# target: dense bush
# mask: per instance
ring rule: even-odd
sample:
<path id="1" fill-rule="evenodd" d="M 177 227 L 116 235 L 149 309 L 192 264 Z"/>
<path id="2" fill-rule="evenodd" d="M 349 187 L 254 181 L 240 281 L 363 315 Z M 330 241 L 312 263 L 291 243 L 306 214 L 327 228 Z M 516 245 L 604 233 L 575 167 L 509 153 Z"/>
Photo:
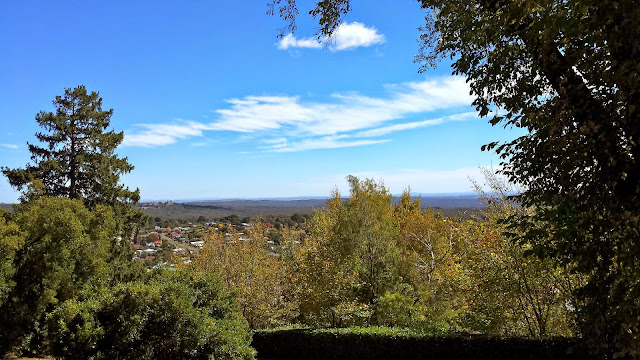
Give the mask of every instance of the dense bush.
<path id="1" fill-rule="evenodd" d="M 0 358 L 10 353 L 39 352 L 43 351 L 41 340 L 44 336 L 44 315 L 58 304 L 75 297 L 87 283 L 104 281 L 109 277 L 107 271 L 110 254 L 109 250 L 115 231 L 112 209 L 98 205 L 92 212 L 78 200 L 40 196 L 35 195 L 28 203 L 21 204 L 19 210 L 6 225 L 1 224 L 0 237 L 1 254 L 0 277 Z"/>
<path id="2" fill-rule="evenodd" d="M 409 326 L 414 324 L 414 319 L 418 316 L 418 311 L 414 305 L 414 300 L 409 297 L 399 293 L 392 293 L 388 292 L 377 300 L 377 320 L 378 324 L 392 326 Z"/>
<path id="3" fill-rule="evenodd" d="M 136 282 L 121 284 L 112 289 L 105 289 L 86 299 L 66 301 L 47 317 L 49 343 L 52 355 L 67 359 L 127 359 L 252 359 L 255 352 L 250 346 L 251 337 L 246 320 L 241 315 L 231 295 L 225 291 L 219 278 L 209 274 L 203 275 L 185 271 L 173 272 L 162 271 L 147 283 Z"/>

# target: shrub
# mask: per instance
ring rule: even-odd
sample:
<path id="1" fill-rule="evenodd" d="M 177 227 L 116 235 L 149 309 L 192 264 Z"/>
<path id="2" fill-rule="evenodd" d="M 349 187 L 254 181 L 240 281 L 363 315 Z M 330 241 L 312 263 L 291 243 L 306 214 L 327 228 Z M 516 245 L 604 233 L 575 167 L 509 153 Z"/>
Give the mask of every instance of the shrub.
<path id="1" fill-rule="evenodd" d="M 354 301 L 347 303 L 340 303 L 333 309 L 337 324 L 342 327 L 361 326 L 368 324 L 372 314 L 369 305 L 360 303 L 354 300 Z"/>
<path id="2" fill-rule="evenodd" d="M 417 315 L 417 310 L 414 305 L 414 301 L 410 297 L 397 293 L 393 293 L 387 292 L 377 300 L 376 313 L 376 318 L 379 325 L 396 326 L 410 326 L 414 321 L 414 319 Z"/>
<path id="3" fill-rule="evenodd" d="M 161 271 L 148 283 L 137 282 L 121 284 L 110 290 L 102 289 L 94 297 L 80 301 L 70 300 L 64 303 L 48 316 L 49 342 L 52 355 L 67 359 L 102 359 L 121 358 L 156 359 L 252 359 L 256 352 L 250 347 L 251 337 L 246 320 L 241 316 L 231 295 L 225 291 L 219 278 L 209 274 L 197 274 L 185 271 L 174 272 Z"/>

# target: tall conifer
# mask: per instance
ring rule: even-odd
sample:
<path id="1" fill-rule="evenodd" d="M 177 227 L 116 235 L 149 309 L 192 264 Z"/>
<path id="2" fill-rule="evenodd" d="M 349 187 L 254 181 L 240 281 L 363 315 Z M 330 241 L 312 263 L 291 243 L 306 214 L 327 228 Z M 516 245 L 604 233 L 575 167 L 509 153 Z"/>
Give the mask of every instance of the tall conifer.
<path id="1" fill-rule="evenodd" d="M 102 110 L 102 99 L 97 92 L 88 93 L 85 87 L 81 85 L 73 89 L 67 88 L 62 96 L 57 96 L 53 102 L 55 112 L 40 111 L 36 116 L 36 121 L 44 130 L 35 134 L 43 146 L 28 143 L 32 163 L 23 168 L 11 169 L 3 167 L 2 171 L 13 187 L 21 190 L 33 180 L 38 179 L 44 184 L 46 195 L 76 199 L 83 199 L 86 205 L 91 206 L 101 204 L 113 206 L 124 203 L 136 203 L 139 199 L 139 190 L 131 191 L 119 182 L 120 175 L 130 172 L 134 167 L 125 158 L 118 157 L 115 153 L 115 149 L 123 141 L 123 132 L 117 133 L 113 130 L 108 130 L 113 109 Z"/>

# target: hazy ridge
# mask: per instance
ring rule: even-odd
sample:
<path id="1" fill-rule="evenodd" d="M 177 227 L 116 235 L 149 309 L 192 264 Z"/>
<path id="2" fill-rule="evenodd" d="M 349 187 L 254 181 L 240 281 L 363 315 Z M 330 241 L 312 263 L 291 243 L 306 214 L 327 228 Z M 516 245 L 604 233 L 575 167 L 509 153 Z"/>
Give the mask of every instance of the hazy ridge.
<path id="1" fill-rule="evenodd" d="M 150 216 L 191 219 L 203 216 L 210 218 L 222 217 L 234 214 L 241 216 L 251 216 L 305 213 L 309 213 L 316 209 L 324 207 L 328 198 L 320 197 L 312 197 L 304 199 L 300 198 L 292 199 L 233 199 L 178 201 L 152 201 L 139 203 L 138 207 Z M 474 195 L 443 195 L 421 196 L 421 201 L 423 208 L 437 208 L 446 215 L 455 215 L 460 212 L 476 212 L 486 204 Z M 398 198 L 394 197 L 393 202 L 397 204 Z"/>

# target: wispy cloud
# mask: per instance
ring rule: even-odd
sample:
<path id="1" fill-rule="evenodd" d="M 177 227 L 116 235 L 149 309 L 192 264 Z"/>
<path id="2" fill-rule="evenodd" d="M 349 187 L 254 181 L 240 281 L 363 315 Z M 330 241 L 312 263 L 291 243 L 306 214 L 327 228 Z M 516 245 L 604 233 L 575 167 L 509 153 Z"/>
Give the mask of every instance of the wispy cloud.
<path id="1" fill-rule="evenodd" d="M 444 77 L 424 81 L 387 85 L 384 96 L 373 97 L 354 92 L 332 94 L 329 100 L 321 102 L 303 99 L 299 96 L 277 95 L 246 96 L 227 100 L 228 107 L 214 110 L 215 120 L 207 123 L 179 120 L 172 124 L 145 124 L 126 132 L 124 145 L 149 147 L 167 145 L 188 137 L 203 136 L 205 131 L 225 131 L 238 133 L 245 141 L 258 139 L 264 146 L 261 151 L 284 152 L 372 145 L 392 140 L 378 138 L 395 132 L 438 125 L 446 122 L 465 120 L 478 117 L 475 112 L 464 112 L 417 121 L 414 117 L 423 117 L 432 112 L 441 111 L 452 112 L 471 103 L 468 86 L 462 77 Z"/>
<path id="2" fill-rule="evenodd" d="M 18 145 L 14 144 L 0 144 L 0 146 L 11 149 L 18 149 Z"/>
<path id="3" fill-rule="evenodd" d="M 279 49 L 285 50 L 295 48 L 311 48 L 318 49 L 326 46 L 333 51 L 338 51 L 354 49 L 358 47 L 368 47 L 376 44 L 380 44 L 386 41 L 385 36 L 377 31 L 374 27 L 368 27 L 360 22 L 346 23 L 341 24 L 330 38 L 323 37 L 319 39 L 313 38 L 297 38 L 292 34 L 287 34 L 276 44 Z"/>
<path id="4" fill-rule="evenodd" d="M 181 139 L 194 136 L 202 136 L 202 130 L 206 128 L 205 124 L 189 121 L 179 121 L 175 124 L 141 124 L 136 126 L 143 129 L 136 132 L 126 134 L 122 144 L 124 146 L 151 147 L 172 144 Z"/>
<path id="5" fill-rule="evenodd" d="M 328 136 L 330 137 L 313 138 L 305 139 L 298 141 L 294 141 L 290 143 L 286 141 L 274 144 L 265 148 L 268 152 L 292 152 L 319 149 L 330 149 L 352 147 L 377 144 L 391 141 L 387 139 L 383 140 L 342 140 L 342 137 L 338 136 Z"/>
<path id="6" fill-rule="evenodd" d="M 323 46 L 321 42 L 314 38 L 306 38 L 300 39 L 296 38 L 293 34 L 289 33 L 283 37 L 277 44 L 277 47 L 282 50 L 286 50 L 292 48 L 322 48 Z"/>
<path id="7" fill-rule="evenodd" d="M 440 124 L 444 122 L 444 118 L 437 118 L 435 119 L 427 120 L 416 122 L 412 122 L 399 124 L 368 130 L 363 131 L 355 134 L 354 136 L 361 137 L 375 137 L 389 134 L 394 132 L 436 125 Z"/>

